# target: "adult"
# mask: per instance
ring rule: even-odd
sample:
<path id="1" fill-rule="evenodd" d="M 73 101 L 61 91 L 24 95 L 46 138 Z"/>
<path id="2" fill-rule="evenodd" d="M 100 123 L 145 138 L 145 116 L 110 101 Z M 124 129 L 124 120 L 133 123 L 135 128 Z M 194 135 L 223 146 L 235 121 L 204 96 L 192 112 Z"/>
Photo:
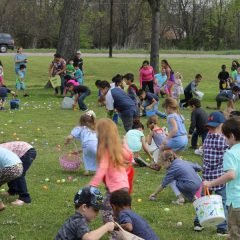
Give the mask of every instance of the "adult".
<path id="1" fill-rule="evenodd" d="M 175 82 L 174 73 L 172 69 L 167 60 L 162 60 L 161 63 L 162 68 L 164 68 L 166 72 L 167 78 L 165 88 L 165 92 L 168 96 L 172 97 L 172 93 L 173 87 Z"/>
<path id="2" fill-rule="evenodd" d="M 22 163 L 18 156 L 12 152 L 4 148 L 0 147 L 0 186 L 13 180 L 16 178 L 21 176 L 23 171 L 23 168 Z M 0 211 L 5 209 L 5 207 L 0 197 Z"/>
<path id="3" fill-rule="evenodd" d="M 153 93 L 154 93 L 154 79 L 155 79 L 154 75 L 154 71 L 152 66 L 150 66 L 150 64 L 148 60 L 144 60 L 146 61 L 143 61 L 142 66 L 139 70 L 140 76 L 140 85 L 143 90 L 146 91 L 146 87 L 148 86 L 149 91 Z"/>
<path id="4" fill-rule="evenodd" d="M 24 53 L 23 55 L 23 49 L 24 48 L 21 47 L 17 48 L 17 53 L 14 58 L 15 66 L 15 72 L 18 76 L 18 73 L 20 69 L 20 65 L 25 65 L 23 66 L 27 67 L 27 61 L 28 63 L 27 57 Z"/>
<path id="5" fill-rule="evenodd" d="M 22 175 L 19 177 L 13 180 L 8 182 L 8 186 L 9 188 L 7 192 L 3 192 L 3 195 L 7 196 L 12 195 L 19 195 L 19 198 L 13 202 L 12 201 L 12 205 L 18 206 L 22 206 L 25 203 L 31 203 L 31 198 L 29 193 L 28 192 L 27 185 L 25 177 L 27 171 L 30 167 L 37 154 L 35 148 L 28 143 L 27 142 L 19 141 L 14 141 L 12 142 L 8 142 L 0 144 L 0 147 L 11 151 L 17 155 L 20 159 L 22 161 L 23 171 Z"/>
<path id="6" fill-rule="evenodd" d="M 76 63 L 78 65 L 80 70 L 83 72 L 83 60 L 81 56 L 82 55 L 81 51 L 77 51 L 75 56 L 73 60 L 75 65 Z"/>
<path id="7" fill-rule="evenodd" d="M 61 85 L 60 89 L 61 95 L 63 95 L 65 86 L 65 79 L 64 79 L 66 67 L 66 62 L 61 56 L 59 53 L 55 53 L 57 54 L 54 54 L 54 59 L 50 65 L 49 70 L 49 78 L 54 76 L 59 75 L 61 79 Z M 58 93 L 58 88 L 59 87 L 55 88 L 55 95 L 59 94 Z"/>
<path id="8" fill-rule="evenodd" d="M 116 108 L 122 121 L 126 132 L 131 129 L 132 129 L 133 124 L 133 120 L 136 115 L 136 105 L 134 101 L 128 96 L 126 92 L 120 88 L 119 87 L 111 88 L 110 84 L 106 81 L 102 81 L 100 84 L 100 89 L 103 95 L 106 95 L 106 108 L 109 112 L 113 112 Z"/>

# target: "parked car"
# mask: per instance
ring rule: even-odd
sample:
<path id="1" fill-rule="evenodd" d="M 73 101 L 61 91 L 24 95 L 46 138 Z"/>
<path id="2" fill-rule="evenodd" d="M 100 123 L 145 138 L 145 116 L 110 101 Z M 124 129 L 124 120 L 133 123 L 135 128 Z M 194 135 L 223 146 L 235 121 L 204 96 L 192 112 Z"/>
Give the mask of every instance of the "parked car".
<path id="1" fill-rule="evenodd" d="M 0 52 L 2 53 L 6 53 L 8 49 L 12 49 L 13 51 L 14 47 L 14 41 L 11 35 L 9 34 L 4 33 L 0 33 Z"/>

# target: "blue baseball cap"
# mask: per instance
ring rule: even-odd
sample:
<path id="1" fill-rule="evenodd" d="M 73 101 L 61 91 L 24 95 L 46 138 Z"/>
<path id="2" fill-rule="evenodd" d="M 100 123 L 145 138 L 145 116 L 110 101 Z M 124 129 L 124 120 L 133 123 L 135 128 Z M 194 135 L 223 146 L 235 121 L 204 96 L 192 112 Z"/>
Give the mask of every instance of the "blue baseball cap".
<path id="1" fill-rule="evenodd" d="M 218 126 L 226 121 L 225 117 L 223 113 L 218 111 L 219 112 L 215 112 L 211 113 L 208 117 L 208 120 L 206 124 L 206 126 L 214 127 L 218 127 Z"/>

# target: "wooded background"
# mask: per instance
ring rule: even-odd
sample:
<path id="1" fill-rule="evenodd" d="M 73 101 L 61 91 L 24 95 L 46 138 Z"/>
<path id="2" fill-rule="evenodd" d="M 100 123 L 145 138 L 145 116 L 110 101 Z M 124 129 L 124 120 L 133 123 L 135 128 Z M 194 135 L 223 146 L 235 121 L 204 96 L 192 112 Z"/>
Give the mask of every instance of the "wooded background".
<path id="1" fill-rule="evenodd" d="M 229 49 L 235 49 L 239 48 L 240 38 L 240 0 L 160 0 L 160 12 L 159 16 L 160 20 L 159 41 L 161 48 L 169 48 L 173 47 L 183 49 L 202 49 L 206 50 Z M 0 0 L 0 32 L 10 33 L 14 37 L 16 46 L 22 46 L 25 48 L 56 48 L 58 41 L 62 16 L 66 15 L 64 5 L 64 0 Z M 114 48 L 141 48 L 150 49 L 151 39 L 151 8 L 147 0 L 113 0 L 113 29 L 112 40 Z M 80 30 L 80 48 L 107 48 L 109 44 L 110 10 L 110 0 L 78 0 L 80 3 L 80 22 L 79 26 Z M 74 18 L 74 16 L 69 15 L 68 18 Z M 68 26 L 71 32 L 72 25 Z"/>

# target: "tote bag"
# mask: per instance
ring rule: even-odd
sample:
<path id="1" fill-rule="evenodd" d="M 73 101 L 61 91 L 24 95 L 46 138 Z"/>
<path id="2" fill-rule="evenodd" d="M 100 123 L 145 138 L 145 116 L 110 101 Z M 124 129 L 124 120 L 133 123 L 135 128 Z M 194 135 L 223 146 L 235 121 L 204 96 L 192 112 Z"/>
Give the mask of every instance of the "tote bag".
<path id="1" fill-rule="evenodd" d="M 59 75 L 54 76 L 56 77 L 51 77 L 50 80 L 51 83 L 53 88 L 60 87 L 61 85 L 61 79 Z"/>
<path id="2" fill-rule="evenodd" d="M 121 240 L 146 240 L 133 234 L 129 232 L 124 230 L 118 223 L 114 222 L 119 229 L 119 233 Z"/>

